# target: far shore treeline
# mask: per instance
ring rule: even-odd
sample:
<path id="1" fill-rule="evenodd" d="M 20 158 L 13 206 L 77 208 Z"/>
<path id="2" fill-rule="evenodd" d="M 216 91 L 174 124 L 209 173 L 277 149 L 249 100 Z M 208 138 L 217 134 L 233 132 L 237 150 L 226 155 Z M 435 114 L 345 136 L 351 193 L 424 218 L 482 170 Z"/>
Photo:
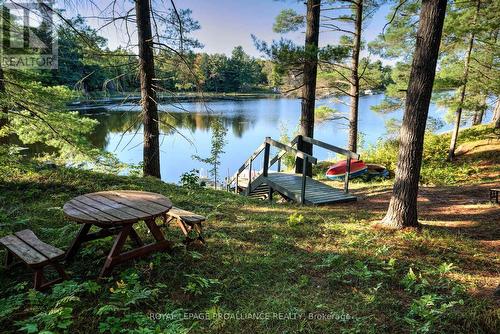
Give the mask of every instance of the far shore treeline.
<path id="1" fill-rule="evenodd" d="M 155 66 L 156 76 L 161 79 L 162 92 L 167 94 L 175 92 L 243 93 L 278 93 L 286 91 L 293 84 L 294 78 L 289 76 L 270 60 L 249 56 L 241 46 L 235 46 L 230 55 L 204 53 L 201 44 L 195 43 L 196 48 L 184 51 L 181 57 L 160 57 Z M 128 93 L 139 92 L 140 86 L 137 63 L 139 58 L 130 51 L 120 48 L 113 50 L 108 49 L 107 40 L 87 24 L 83 18 L 79 17 L 71 21 L 71 26 L 61 25 L 58 32 L 59 54 L 59 65 L 56 70 L 44 71 L 38 78 L 43 85 L 61 85 L 73 90 L 83 97 L 88 96 L 121 95 Z M 390 66 L 384 66 L 381 61 L 372 61 L 367 66 L 375 79 L 362 88 L 369 89 L 384 90 L 388 84 L 392 83 Z M 327 84 L 332 74 L 326 69 L 319 72 L 319 81 Z M 292 90 L 290 94 L 298 95 L 300 90 Z"/>

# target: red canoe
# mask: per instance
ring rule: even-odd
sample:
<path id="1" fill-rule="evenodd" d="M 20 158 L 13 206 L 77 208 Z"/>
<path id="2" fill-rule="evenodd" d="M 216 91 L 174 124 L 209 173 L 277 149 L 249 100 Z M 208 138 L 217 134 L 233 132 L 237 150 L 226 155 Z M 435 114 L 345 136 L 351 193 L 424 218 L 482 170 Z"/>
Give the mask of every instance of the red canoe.
<path id="1" fill-rule="evenodd" d="M 347 161 L 343 160 L 333 165 L 326 171 L 326 176 L 329 179 L 335 180 L 344 179 L 347 168 Z M 349 177 L 350 179 L 361 175 L 367 173 L 368 169 L 366 164 L 361 160 L 352 159 L 351 164 Z"/>

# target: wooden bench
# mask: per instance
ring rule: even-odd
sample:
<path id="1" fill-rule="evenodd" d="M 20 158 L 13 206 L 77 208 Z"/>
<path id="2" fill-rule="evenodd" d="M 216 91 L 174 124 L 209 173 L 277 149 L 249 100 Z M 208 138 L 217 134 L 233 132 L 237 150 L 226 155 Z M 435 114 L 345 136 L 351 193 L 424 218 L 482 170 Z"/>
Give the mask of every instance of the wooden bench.
<path id="1" fill-rule="evenodd" d="M 184 243 L 188 244 L 194 241 L 198 240 L 204 243 L 204 239 L 202 233 L 202 224 L 206 219 L 205 217 L 176 207 L 172 207 L 166 214 L 167 218 L 167 224 L 174 220 L 175 220 L 181 229 L 186 238 L 185 239 Z M 191 232 L 195 232 L 197 234 L 196 238 L 192 238 L 190 235 Z"/>
<path id="2" fill-rule="evenodd" d="M 498 188 L 496 189 L 490 189 L 490 201 L 493 203 L 499 204 L 499 197 L 500 189 Z"/>
<path id="3" fill-rule="evenodd" d="M 65 252 L 53 246 L 42 242 L 31 230 L 26 229 L 4 237 L 0 239 L 0 243 L 7 249 L 6 260 L 6 267 L 9 268 L 14 264 L 14 256 L 26 264 L 28 268 L 34 269 L 34 288 L 41 291 L 51 286 L 64 280 L 67 276 L 58 261 L 64 257 Z M 48 265 L 51 265 L 56 270 L 60 277 L 54 280 L 47 282 L 42 270 Z"/>

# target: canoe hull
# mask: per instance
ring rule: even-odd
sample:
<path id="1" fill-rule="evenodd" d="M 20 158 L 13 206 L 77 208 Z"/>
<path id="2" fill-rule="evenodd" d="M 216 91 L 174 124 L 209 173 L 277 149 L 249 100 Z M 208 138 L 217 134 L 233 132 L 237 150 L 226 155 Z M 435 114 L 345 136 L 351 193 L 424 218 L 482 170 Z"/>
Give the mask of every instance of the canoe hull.
<path id="1" fill-rule="evenodd" d="M 368 175 L 370 179 L 375 177 L 388 178 L 390 177 L 390 173 L 389 172 L 385 167 L 385 166 L 374 164 L 367 164 L 368 171 Z"/>
<path id="2" fill-rule="evenodd" d="M 344 180 L 347 168 L 347 161 L 342 161 L 333 165 L 328 169 L 326 173 L 326 177 L 331 180 Z M 349 179 L 355 178 L 367 173 L 368 169 L 366 165 L 363 161 L 353 159 L 351 162 L 351 166 L 349 175 Z"/>

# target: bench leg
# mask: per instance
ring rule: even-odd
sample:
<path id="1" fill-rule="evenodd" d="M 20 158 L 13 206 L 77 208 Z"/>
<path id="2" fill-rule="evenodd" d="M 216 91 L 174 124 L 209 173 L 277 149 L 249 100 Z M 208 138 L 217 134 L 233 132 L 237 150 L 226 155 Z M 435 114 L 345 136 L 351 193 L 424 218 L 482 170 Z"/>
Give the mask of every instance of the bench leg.
<path id="1" fill-rule="evenodd" d="M 182 231 L 185 236 L 185 240 L 182 242 L 185 244 L 189 244 L 197 240 L 201 241 L 204 245 L 205 241 L 202 235 L 202 227 L 200 223 L 195 223 L 191 226 L 187 224 L 180 220 L 178 220 L 178 223 Z M 190 237 L 189 238 L 189 233 L 194 229 L 198 236 L 194 239 Z"/>
<path id="2" fill-rule="evenodd" d="M 38 268 L 34 269 L 34 288 L 39 291 L 45 290 L 53 285 L 61 282 L 64 280 L 68 279 L 68 277 L 61 265 L 57 262 L 52 262 L 43 267 Z M 47 265 L 51 265 L 56 270 L 59 275 L 59 277 L 51 281 L 47 281 L 44 275 L 43 270 Z"/>
<path id="3" fill-rule="evenodd" d="M 204 245 L 205 242 L 202 231 L 202 227 L 201 223 L 198 223 L 194 225 L 194 228 L 198 234 L 198 238 L 197 239 L 201 241 Z"/>
<path id="4" fill-rule="evenodd" d="M 44 277 L 43 272 L 43 268 L 37 268 L 39 269 L 35 269 L 34 276 L 34 289 L 39 291 L 43 289 L 41 288 L 45 280 Z"/>
<path id="5" fill-rule="evenodd" d="M 11 251 L 10 250 L 6 250 L 5 263 L 5 268 L 8 269 L 12 266 L 14 261 L 14 257 Z"/>

